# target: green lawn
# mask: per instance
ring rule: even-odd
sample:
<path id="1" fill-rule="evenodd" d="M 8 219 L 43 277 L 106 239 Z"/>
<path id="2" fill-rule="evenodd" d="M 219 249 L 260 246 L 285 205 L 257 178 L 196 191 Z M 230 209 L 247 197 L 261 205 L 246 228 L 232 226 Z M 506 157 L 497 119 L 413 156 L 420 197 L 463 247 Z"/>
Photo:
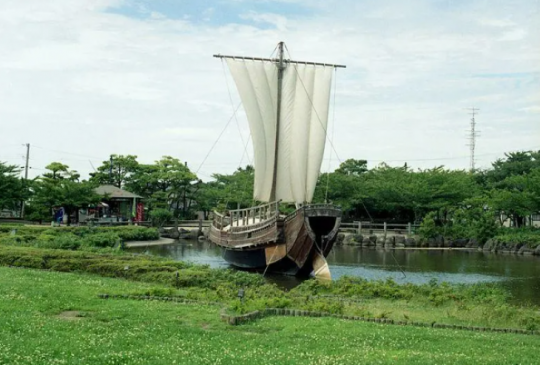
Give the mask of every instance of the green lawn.
<path id="1" fill-rule="evenodd" d="M 485 363 L 506 364 L 514 363 L 531 364 L 540 363 L 540 354 L 536 349 L 540 344 L 540 337 L 534 336 L 395 326 L 325 318 L 270 317 L 247 325 L 232 327 L 219 321 L 219 308 L 199 305 L 186 305 L 164 302 L 97 299 L 97 293 L 140 290 L 154 285 L 100 277 L 87 274 L 72 274 L 0 267 L 0 364 L 311 364 L 408 363 L 426 364 Z"/>

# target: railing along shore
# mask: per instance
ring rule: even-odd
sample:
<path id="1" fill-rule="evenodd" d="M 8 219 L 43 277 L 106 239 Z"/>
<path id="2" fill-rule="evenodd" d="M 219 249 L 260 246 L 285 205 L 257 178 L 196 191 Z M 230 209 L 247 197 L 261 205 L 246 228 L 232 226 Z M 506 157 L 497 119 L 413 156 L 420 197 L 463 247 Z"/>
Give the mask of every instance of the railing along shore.
<path id="1" fill-rule="evenodd" d="M 377 223 L 366 221 L 355 221 L 353 222 L 342 222 L 339 231 L 343 233 L 370 234 L 382 233 L 387 234 L 415 234 L 420 226 L 419 224 L 405 223 L 389 223 L 387 222 Z M 141 221 L 137 222 L 123 221 L 101 221 L 99 222 L 84 222 L 74 223 L 71 225 L 88 226 L 86 225 L 105 226 L 125 226 L 130 225 L 149 226 L 153 225 L 151 221 Z M 177 223 L 173 221 L 167 222 L 164 226 L 171 227 L 177 226 L 184 228 L 209 228 L 212 222 L 211 220 L 178 220 Z M 38 225 L 39 223 L 29 221 L 15 220 L 4 220 L 5 223 L 33 224 Z M 248 219 L 252 219 L 258 216 L 253 213 Z M 50 223 L 44 223 L 41 225 L 49 225 Z M 246 214 L 246 222 L 248 216 Z"/>

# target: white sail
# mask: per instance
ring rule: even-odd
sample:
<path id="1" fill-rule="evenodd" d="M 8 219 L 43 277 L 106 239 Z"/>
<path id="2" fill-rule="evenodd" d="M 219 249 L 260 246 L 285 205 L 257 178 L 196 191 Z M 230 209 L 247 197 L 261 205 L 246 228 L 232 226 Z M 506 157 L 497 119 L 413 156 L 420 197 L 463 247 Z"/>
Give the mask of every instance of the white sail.
<path id="1" fill-rule="evenodd" d="M 282 97 L 278 144 L 278 154 L 276 184 L 276 200 L 299 203 L 311 202 L 317 180 L 324 152 L 333 67 L 308 64 L 289 63 L 283 73 Z M 226 59 L 237 87 L 248 118 L 254 149 L 255 180 L 254 191 L 254 199 L 262 201 L 269 201 L 272 187 L 275 152 L 277 100 L 277 78 L 278 72 L 276 63 L 237 59 Z"/>

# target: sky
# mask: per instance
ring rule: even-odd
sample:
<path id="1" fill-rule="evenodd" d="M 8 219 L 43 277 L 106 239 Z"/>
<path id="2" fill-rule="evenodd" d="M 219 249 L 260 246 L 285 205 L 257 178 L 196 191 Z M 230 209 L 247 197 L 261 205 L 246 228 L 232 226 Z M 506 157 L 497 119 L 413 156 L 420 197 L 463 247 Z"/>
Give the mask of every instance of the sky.
<path id="1" fill-rule="evenodd" d="M 344 159 L 366 159 L 370 168 L 384 161 L 393 166 L 405 164 L 419 169 L 442 165 L 454 169 L 469 169 L 470 153 L 467 139 L 471 121 L 468 108 L 477 107 L 476 167 L 485 168 L 508 151 L 540 149 L 540 0 L 414 0 L 410 1 L 354 0 L 76 0 L 0 0 L 0 161 L 23 166 L 26 142 L 30 144 L 30 178 L 42 174 L 47 163 L 60 160 L 86 177 L 112 154 L 135 154 L 140 162 L 150 163 L 168 154 L 183 161 L 205 181 L 214 173 L 230 173 L 252 160 L 248 125 L 242 109 L 234 113 L 240 99 L 224 63 L 211 56 L 215 53 L 264 57 L 270 56 L 279 41 L 284 41 L 293 59 L 342 64 L 348 67 L 337 71 L 330 109 L 328 141 L 321 171 L 333 171 Z"/>

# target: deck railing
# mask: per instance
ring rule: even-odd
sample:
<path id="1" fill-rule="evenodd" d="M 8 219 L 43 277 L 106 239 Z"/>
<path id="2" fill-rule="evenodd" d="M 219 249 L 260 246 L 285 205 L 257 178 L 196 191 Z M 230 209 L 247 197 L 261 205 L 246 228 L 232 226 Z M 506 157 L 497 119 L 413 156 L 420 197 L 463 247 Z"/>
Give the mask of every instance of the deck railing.
<path id="1" fill-rule="evenodd" d="M 214 216 L 213 223 L 216 228 L 222 229 L 230 225 L 230 232 L 244 232 L 247 230 L 257 229 L 268 224 L 269 221 L 276 220 L 279 213 L 279 201 L 268 203 L 254 207 L 239 209 L 229 210 L 226 215 L 214 212 Z"/>

